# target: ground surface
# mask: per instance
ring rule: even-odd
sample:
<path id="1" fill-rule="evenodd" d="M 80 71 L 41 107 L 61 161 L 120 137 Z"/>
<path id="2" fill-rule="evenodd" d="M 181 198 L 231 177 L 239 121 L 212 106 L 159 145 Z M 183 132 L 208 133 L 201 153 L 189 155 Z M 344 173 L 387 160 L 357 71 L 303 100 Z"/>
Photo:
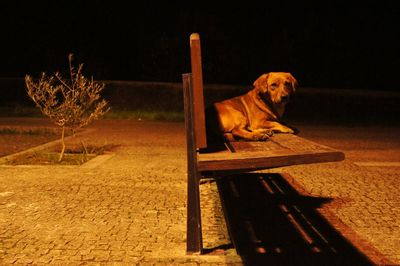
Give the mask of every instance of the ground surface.
<path id="1" fill-rule="evenodd" d="M 2 134 L 0 137 L 0 146 L 1 148 L 0 153 L 0 157 L 4 156 L 25 150 L 48 142 L 59 138 L 59 136 L 49 135 L 36 135 L 36 136 L 21 134 Z"/>
<path id="2" fill-rule="evenodd" d="M 90 127 L 96 130 L 82 137 L 95 143 L 112 143 L 119 146 L 115 152 L 80 166 L 0 166 L 0 264 L 56 263 L 63 264 L 69 263 L 106 264 L 119 263 L 147 265 L 195 264 L 240 265 L 252 260 L 248 257 L 237 255 L 231 245 L 231 240 L 227 232 L 216 183 L 206 180 L 201 186 L 204 245 L 212 254 L 200 256 L 185 254 L 186 226 L 186 157 L 184 127 L 183 123 L 142 122 L 126 120 L 102 120 Z M 324 234 L 329 246 L 338 245 L 327 256 L 325 250 L 296 253 L 299 265 L 303 259 L 319 253 L 318 260 L 326 265 L 336 261 L 346 262 L 347 255 L 357 261 L 364 261 L 363 256 L 373 263 L 390 264 L 400 264 L 400 204 L 399 179 L 400 159 L 399 128 L 347 127 L 327 126 L 321 127 L 298 124 L 300 135 L 335 148 L 343 149 L 348 157 L 342 162 L 280 168 L 261 172 L 257 180 L 264 179 L 268 182 L 287 182 L 299 195 L 323 202 L 314 206 L 311 215 L 308 211 L 298 212 L 311 224 L 318 217 L 319 222 L 310 227 Z M 289 244 L 281 239 L 297 239 L 297 235 L 290 226 L 276 230 L 258 225 L 256 231 L 267 254 L 273 255 L 258 258 L 265 264 L 287 259 L 293 249 L 300 250 L 296 244 Z M 1 123 L 28 124 L 37 125 L 44 122 L 39 119 L 3 119 Z M 269 208 L 260 206 L 258 217 Z M 307 210 L 308 205 L 304 207 L 297 201 L 298 210 Z M 243 196 L 242 207 L 251 202 Z M 251 188 L 251 184 L 239 184 L 244 189 Z M 276 241 L 269 243 L 273 237 L 260 237 L 274 235 Z"/>
<path id="3" fill-rule="evenodd" d="M 41 119 L 29 118 L 27 125 L 23 119 L 19 118 L 17 120 L 8 118 L 0 118 L 0 157 L 18 152 L 58 139 L 61 135 L 57 131 L 57 127 L 51 123 L 47 120 Z"/>

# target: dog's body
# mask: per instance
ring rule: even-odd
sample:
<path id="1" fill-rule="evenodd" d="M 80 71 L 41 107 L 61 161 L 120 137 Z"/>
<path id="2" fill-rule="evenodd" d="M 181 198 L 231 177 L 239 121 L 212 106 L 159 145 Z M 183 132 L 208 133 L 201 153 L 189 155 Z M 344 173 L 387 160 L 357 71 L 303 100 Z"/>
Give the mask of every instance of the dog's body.
<path id="1" fill-rule="evenodd" d="M 273 72 L 261 75 L 254 83 L 254 88 L 246 94 L 214 104 L 215 109 L 218 117 L 220 130 L 223 134 L 230 133 L 236 138 L 248 140 L 266 140 L 273 132 L 294 133 L 292 129 L 282 124 L 280 120 L 285 110 L 285 105 L 288 103 L 290 96 L 295 90 L 297 86 L 297 81 L 290 73 L 282 72 Z"/>

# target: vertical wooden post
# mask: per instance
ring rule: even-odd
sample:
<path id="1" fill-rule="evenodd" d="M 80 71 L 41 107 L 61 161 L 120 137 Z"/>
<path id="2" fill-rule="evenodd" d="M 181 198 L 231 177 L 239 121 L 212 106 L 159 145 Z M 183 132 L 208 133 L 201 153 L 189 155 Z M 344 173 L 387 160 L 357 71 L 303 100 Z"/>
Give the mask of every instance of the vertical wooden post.
<path id="1" fill-rule="evenodd" d="M 194 99 L 193 99 L 192 76 L 190 73 L 182 75 L 183 81 L 184 104 L 187 151 L 187 175 L 188 179 L 187 192 L 187 254 L 198 254 L 202 253 L 203 246 L 202 239 L 201 211 L 200 210 L 200 192 L 199 190 L 200 174 L 197 168 L 197 159 L 196 134 L 194 120 L 195 112 L 193 105 Z"/>
<path id="2" fill-rule="evenodd" d="M 199 149 L 207 147 L 205 120 L 204 104 L 203 89 L 202 64 L 201 59 L 201 53 L 200 36 L 196 33 L 192 33 L 190 36 L 191 62 L 192 77 L 194 113 L 194 117 L 195 129 L 197 133 L 196 140 L 196 147 Z"/>

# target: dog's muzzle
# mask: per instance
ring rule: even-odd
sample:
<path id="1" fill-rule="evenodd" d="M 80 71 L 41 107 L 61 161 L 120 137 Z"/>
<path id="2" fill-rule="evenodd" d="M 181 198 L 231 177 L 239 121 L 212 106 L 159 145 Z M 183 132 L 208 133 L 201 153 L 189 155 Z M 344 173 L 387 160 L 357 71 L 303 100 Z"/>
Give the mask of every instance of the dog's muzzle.
<path id="1" fill-rule="evenodd" d="M 288 95 L 284 95 L 286 96 L 281 96 L 281 103 L 288 103 L 289 102 L 290 96 Z"/>

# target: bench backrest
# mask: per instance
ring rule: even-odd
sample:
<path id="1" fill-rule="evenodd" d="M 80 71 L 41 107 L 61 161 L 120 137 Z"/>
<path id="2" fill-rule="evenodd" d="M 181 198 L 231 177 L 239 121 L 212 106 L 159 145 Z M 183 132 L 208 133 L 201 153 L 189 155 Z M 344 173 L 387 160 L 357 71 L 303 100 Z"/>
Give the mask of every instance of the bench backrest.
<path id="1" fill-rule="evenodd" d="M 202 149 L 207 147 L 206 131 L 205 118 L 204 103 L 203 88 L 202 65 L 201 58 L 201 50 L 200 39 L 199 34 L 193 33 L 190 37 L 191 63 L 191 81 L 188 87 L 191 91 L 189 99 L 189 103 L 193 108 L 192 116 L 190 119 L 192 120 L 194 133 L 195 133 L 195 143 L 197 149 Z"/>

